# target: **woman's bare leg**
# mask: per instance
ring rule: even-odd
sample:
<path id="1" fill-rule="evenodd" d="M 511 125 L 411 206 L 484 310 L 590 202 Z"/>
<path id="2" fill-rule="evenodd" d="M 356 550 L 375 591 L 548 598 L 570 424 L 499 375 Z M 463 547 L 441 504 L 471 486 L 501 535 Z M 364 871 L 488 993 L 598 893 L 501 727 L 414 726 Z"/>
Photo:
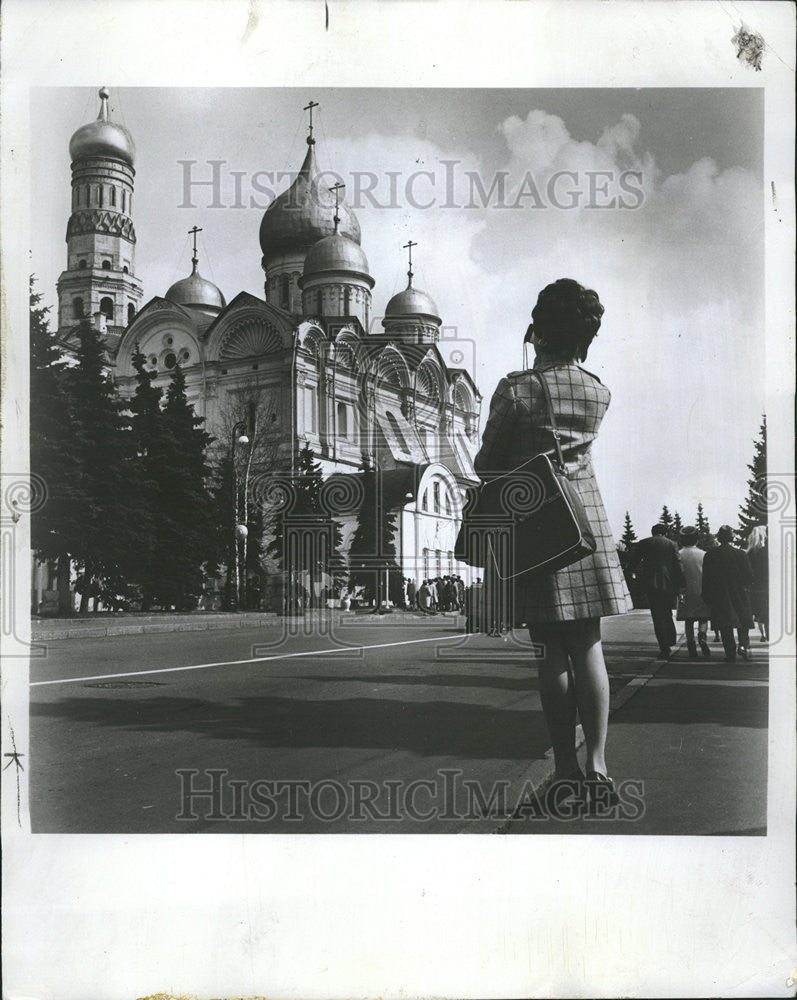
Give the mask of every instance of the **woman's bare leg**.
<path id="1" fill-rule="evenodd" d="M 607 672 L 601 643 L 599 618 L 573 624 L 573 629 L 566 629 L 564 642 L 573 664 L 575 687 L 575 697 L 587 747 L 586 769 L 606 775 L 605 749 L 607 736 L 610 692 Z"/>
<path id="2" fill-rule="evenodd" d="M 575 745 L 576 715 L 576 701 L 573 681 L 570 673 L 568 655 L 561 638 L 557 635 L 534 633 L 534 642 L 544 643 L 544 655 L 538 662 L 539 690 L 544 714 L 554 754 L 556 779 L 572 775 L 578 768 Z"/>

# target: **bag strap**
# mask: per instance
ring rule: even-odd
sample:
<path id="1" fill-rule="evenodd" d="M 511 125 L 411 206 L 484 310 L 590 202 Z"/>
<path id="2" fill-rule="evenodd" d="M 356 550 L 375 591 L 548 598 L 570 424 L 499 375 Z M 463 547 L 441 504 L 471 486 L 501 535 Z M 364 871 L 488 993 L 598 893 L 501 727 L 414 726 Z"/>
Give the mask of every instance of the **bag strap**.
<path id="1" fill-rule="evenodd" d="M 542 388 L 549 420 L 554 438 L 558 462 L 563 473 L 565 469 L 565 464 L 561 447 L 560 438 L 553 407 L 549 387 L 541 372 L 533 368 L 529 370 L 532 376 L 537 378 Z"/>

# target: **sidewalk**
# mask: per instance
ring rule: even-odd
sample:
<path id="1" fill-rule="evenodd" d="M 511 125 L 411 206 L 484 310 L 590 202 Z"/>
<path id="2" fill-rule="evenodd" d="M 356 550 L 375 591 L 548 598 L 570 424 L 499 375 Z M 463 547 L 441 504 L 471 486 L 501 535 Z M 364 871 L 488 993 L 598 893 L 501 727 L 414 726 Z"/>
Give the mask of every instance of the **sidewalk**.
<path id="1" fill-rule="evenodd" d="M 652 661 L 622 688 L 623 668 L 615 658 L 608 663 L 613 692 L 607 753 L 611 775 L 618 787 L 625 781 L 628 801 L 605 816 L 550 820 L 543 831 L 557 834 L 766 835 L 768 724 L 768 646 L 752 641 L 752 661 L 724 662 L 721 645 L 711 643 L 712 658 L 689 661 L 682 643 L 669 661 Z M 501 830 L 508 833 L 540 833 L 541 823 L 517 816 Z M 542 795 L 550 779 L 550 770 L 536 788 Z M 584 748 L 578 753 L 583 765 Z"/>

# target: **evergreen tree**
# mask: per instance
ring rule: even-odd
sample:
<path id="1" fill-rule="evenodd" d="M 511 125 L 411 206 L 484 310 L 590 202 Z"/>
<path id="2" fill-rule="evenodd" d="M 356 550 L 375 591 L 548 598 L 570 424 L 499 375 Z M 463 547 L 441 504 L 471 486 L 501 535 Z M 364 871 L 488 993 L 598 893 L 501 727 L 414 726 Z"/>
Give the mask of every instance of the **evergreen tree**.
<path id="1" fill-rule="evenodd" d="M 155 594 L 159 592 L 163 514 L 169 510 L 169 498 L 164 495 L 161 479 L 166 457 L 165 421 L 161 410 L 162 390 L 153 385 L 158 373 L 145 368 L 146 359 L 137 346 L 132 360 L 136 375 L 136 390 L 129 404 L 131 419 L 131 445 L 134 458 L 134 474 L 129 485 L 131 505 L 135 508 L 134 520 L 138 530 L 138 541 L 129 554 L 126 575 L 140 587 L 142 609 L 150 610 Z"/>
<path id="2" fill-rule="evenodd" d="M 294 586 L 300 585 L 309 587 L 308 599 L 314 600 L 315 584 L 338 586 L 345 573 L 345 562 L 341 554 L 342 532 L 339 522 L 331 519 L 331 536 L 325 558 L 316 563 L 309 551 L 303 549 L 295 554 L 299 561 L 298 565 L 288 564 L 285 551 L 285 519 L 289 523 L 293 519 L 317 518 L 319 532 L 329 529 L 328 516 L 321 503 L 322 471 L 311 447 L 306 443 L 297 455 L 297 472 L 293 479 L 295 497 L 291 509 L 276 518 L 274 525 L 274 536 L 268 547 L 268 551 L 288 577 L 288 581 L 292 596 L 288 601 L 292 606 L 295 602 Z M 295 550 L 290 545 L 289 549 L 292 554 Z"/>
<path id="3" fill-rule="evenodd" d="M 633 545 L 637 540 L 637 536 L 632 524 L 629 512 L 626 511 L 624 523 L 624 529 L 621 537 L 621 541 L 623 544 L 626 552 L 630 552 Z"/>
<path id="4" fill-rule="evenodd" d="M 83 567 L 81 611 L 87 610 L 89 597 L 98 595 L 101 589 L 107 591 L 120 583 L 122 566 L 129 563 L 129 554 L 137 539 L 128 489 L 131 473 L 131 459 L 129 425 L 112 381 L 105 370 L 103 345 L 98 331 L 86 320 L 78 326 L 77 365 L 66 370 L 65 375 L 71 403 L 74 464 L 73 469 L 74 485 L 70 492 L 67 521 L 74 536 L 68 539 L 70 553 Z"/>
<path id="5" fill-rule="evenodd" d="M 740 542 L 745 540 L 751 528 L 767 522 L 766 484 L 767 468 L 767 438 L 766 415 L 763 415 L 758 438 L 754 443 L 754 456 L 752 462 L 747 465 L 751 475 L 747 482 L 748 492 L 745 502 L 739 509 L 739 526 L 737 533 Z"/>
<path id="6" fill-rule="evenodd" d="M 702 503 L 698 502 L 696 519 L 695 523 L 699 533 L 697 546 L 702 549 L 706 547 L 711 530 L 708 517 L 705 515 Z"/>
<path id="7" fill-rule="evenodd" d="M 66 613 L 72 610 L 69 585 L 71 547 L 77 533 L 80 498 L 75 495 L 76 476 L 70 408 L 65 362 L 54 335 L 49 329 L 48 318 L 50 308 L 41 306 L 42 294 L 35 292 L 35 276 L 30 277 L 30 473 L 42 480 L 46 491 L 46 503 L 31 514 L 31 545 L 39 558 L 58 561 L 59 612 Z"/>
<path id="8" fill-rule="evenodd" d="M 659 518 L 659 523 L 664 524 L 666 528 L 666 535 L 668 538 L 672 538 L 673 532 L 673 518 L 666 504 L 662 507 L 662 512 Z"/>
<path id="9" fill-rule="evenodd" d="M 357 518 L 357 523 L 349 552 L 350 580 L 356 586 L 363 585 L 367 598 L 377 598 L 380 592 L 386 565 L 389 572 L 389 593 L 395 595 L 400 584 L 400 575 L 396 558 L 395 537 L 397 530 L 397 519 L 395 513 L 385 510 L 381 501 L 377 470 L 367 461 L 362 472 L 363 496 Z"/>
<path id="10" fill-rule="evenodd" d="M 203 576 L 202 565 L 213 556 L 212 496 L 208 487 L 209 472 L 205 452 L 212 438 L 202 429 L 204 419 L 196 415 L 186 396 L 184 374 L 179 363 L 173 370 L 162 413 L 163 462 L 158 474 L 163 505 L 158 512 L 159 529 L 157 533 L 159 545 L 158 597 L 165 604 L 172 604 L 179 610 L 187 610 L 195 606 L 202 587 Z"/>
<path id="11" fill-rule="evenodd" d="M 680 514 L 676 511 L 674 515 L 672 529 L 672 537 L 677 543 L 680 539 L 680 535 L 683 528 L 682 520 Z"/>

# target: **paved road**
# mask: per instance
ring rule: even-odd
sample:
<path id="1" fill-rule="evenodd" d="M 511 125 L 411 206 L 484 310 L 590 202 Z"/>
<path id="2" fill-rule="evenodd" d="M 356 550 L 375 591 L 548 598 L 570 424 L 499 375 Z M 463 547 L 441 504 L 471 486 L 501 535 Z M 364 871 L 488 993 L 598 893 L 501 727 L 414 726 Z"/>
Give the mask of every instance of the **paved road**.
<path id="1" fill-rule="evenodd" d="M 615 699 L 635 693 L 617 712 L 611 727 L 614 775 L 645 778 L 646 808 L 635 823 L 564 822 L 525 816 L 507 824 L 507 817 L 529 789 L 539 787 L 551 769 L 534 662 L 522 635 L 503 640 L 462 636 L 452 619 L 375 626 L 359 618 L 329 634 L 281 635 L 282 622 L 248 630 L 74 639 L 50 642 L 48 659 L 33 664 L 31 695 L 31 815 L 33 832 L 526 832 L 719 833 L 729 824 L 740 832 L 763 832 L 766 797 L 737 794 L 743 801 L 710 814 L 697 799 L 685 810 L 670 778 L 654 776 L 661 754 L 643 752 L 654 733 L 672 742 L 686 726 L 698 742 L 675 758 L 687 769 L 702 756 L 701 782 L 720 781 L 723 797 L 732 796 L 739 766 L 755 775 L 766 774 L 766 665 L 732 668 L 715 665 L 652 664 L 656 648 L 646 612 L 605 622 L 606 649 Z M 708 731 L 701 710 L 716 703 L 714 732 Z"/>

